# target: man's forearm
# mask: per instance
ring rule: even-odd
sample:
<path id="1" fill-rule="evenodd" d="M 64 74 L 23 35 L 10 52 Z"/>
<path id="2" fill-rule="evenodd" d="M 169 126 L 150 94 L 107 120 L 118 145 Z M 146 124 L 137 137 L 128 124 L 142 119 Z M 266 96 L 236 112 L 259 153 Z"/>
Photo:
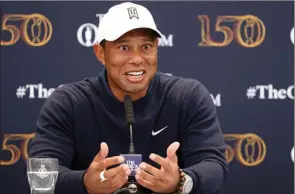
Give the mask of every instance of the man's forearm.
<path id="1" fill-rule="evenodd" d="M 59 166 L 59 170 L 58 177 L 55 189 L 55 194 L 67 194 L 65 193 L 74 194 L 87 194 L 87 192 L 84 186 L 83 182 L 83 178 L 86 171 L 77 171 L 71 170 L 65 167 L 61 166 Z"/>
<path id="2" fill-rule="evenodd" d="M 227 169 L 227 168 L 222 166 L 222 164 L 215 161 L 203 161 L 193 166 L 183 169 L 184 172 L 190 176 L 193 180 L 193 188 L 191 192 L 191 194 L 213 194 L 217 192 L 220 188 L 223 183 L 225 178 L 224 177 L 226 173 Z"/>

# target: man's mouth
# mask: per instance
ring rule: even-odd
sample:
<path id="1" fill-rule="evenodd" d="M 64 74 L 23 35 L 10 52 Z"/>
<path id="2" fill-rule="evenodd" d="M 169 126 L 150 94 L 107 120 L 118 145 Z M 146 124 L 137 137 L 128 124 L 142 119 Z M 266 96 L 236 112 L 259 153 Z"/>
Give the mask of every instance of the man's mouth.
<path id="1" fill-rule="evenodd" d="M 143 80 L 145 73 L 145 71 L 130 71 L 124 74 L 127 76 L 127 80 L 130 82 L 136 83 L 137 82 L 141 82 Z"/>
<path id="2" fill-rule="evenodd" d="M 127 72 L 126 75 L 133 77 L 137 78 L 135 77 L 141 77 L 144 73 L 144 71 L 135 71 L 131 72 Z"/>

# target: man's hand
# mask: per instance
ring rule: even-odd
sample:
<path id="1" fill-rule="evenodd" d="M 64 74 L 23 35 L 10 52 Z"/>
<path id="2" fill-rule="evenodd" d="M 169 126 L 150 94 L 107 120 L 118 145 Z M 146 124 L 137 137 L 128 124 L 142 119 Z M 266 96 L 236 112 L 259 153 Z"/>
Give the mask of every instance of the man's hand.
<path id="1" fill-rule="evenodd" d="M 111 158 L 106 158 L 108 154 L 108 147 L 106 143 L 102 143 L 100 151 L 95 157 L 84 176 L 83 182 L 86 189 L 88 193 L 93 194 L 97 193 L 102 194 L 108 194 L 113 192 L 121 188 L 128 180 L 128 176 L 131 172 L 127 164 L 121 165 L 111 169 L 106 170 L 109 167 L 123 162 L 124 158 L 120 156 L 110 157 Z M 100 173 L 105 170 L 104 176 L 106 180 L 102 181 L 100 178 Z"/>
<path id="2" fill-rule="evenodd" d="M 174 142 L 168 147 L 167 152 L 167 158 L 162 158 L 161 156 L 154 154 L 150 154 L 150 159 L 160 165 L 162 169 L 158 169 L 146 163 L 141 163 L 139 168 L 136 172 L 136 179 L 139 184 L 157 193 L 169 193 L 175 191 L 177 188 L 180 178 L 178 163 L 178 159 L 176 153 L 176 152 L 179 147 L 179 142 Z"/>

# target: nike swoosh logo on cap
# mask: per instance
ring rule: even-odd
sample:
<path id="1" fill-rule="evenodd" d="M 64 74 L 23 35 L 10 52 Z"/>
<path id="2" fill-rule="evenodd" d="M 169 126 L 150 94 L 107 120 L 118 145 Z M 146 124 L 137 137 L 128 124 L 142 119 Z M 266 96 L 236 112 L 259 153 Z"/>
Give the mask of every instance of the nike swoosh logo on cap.
<path id="1" fill-rule="evenodd" d="M 156 132 L 155 133 L 152 129 L 152 136 L 155 136 L 167 128 L 169 126 L 167 126 L 163 128 Z"/>

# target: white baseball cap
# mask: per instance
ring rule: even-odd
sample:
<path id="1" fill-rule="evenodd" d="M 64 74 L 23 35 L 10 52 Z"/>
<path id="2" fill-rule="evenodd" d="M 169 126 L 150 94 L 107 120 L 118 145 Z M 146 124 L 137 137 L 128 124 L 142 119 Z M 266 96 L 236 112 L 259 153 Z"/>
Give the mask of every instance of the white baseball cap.
<path id="1" fill-rule="evenodd" d="M 140 5 L 129 2 L 125 2 L 114 6 L 109 9 L 107 13 L 103 16 L 99 24 L 97 35 L 97 40 L 99 44 L 103 40 L 112 41 L 116 40 L 124 34 L 131 30 L 139 28 L 147 28 L 153 30 L 160 39 L 162 35 L 157 28 L 153 17 L 148 9 Z"/>

